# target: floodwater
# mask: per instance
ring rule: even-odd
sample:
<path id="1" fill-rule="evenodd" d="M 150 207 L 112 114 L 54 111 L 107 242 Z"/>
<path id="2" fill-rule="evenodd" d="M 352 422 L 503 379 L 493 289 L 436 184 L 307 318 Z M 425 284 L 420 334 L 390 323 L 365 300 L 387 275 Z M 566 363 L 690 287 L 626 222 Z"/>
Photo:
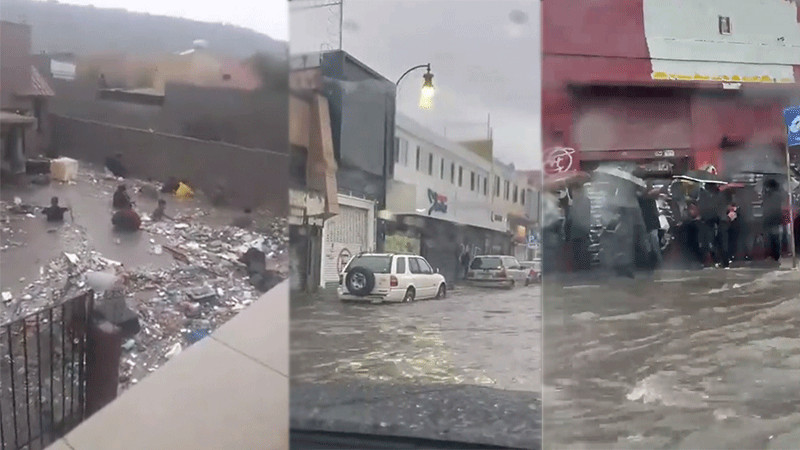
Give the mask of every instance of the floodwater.
<path id="1" fill-rule="evenodd" d="M 331 293 L 315 299 L 292 298 L 291 321 L 291 377 L 294 382 L 326 383 L 347 380 L 428 385 L 438 383 L 483 385 L 500 389 L 540 392 L 541 386 L 540 342 L 541 330 L 540 290 L 538 286 L 508 290 L 483 290 L 463 288 L 441 300 L 425 300 L 407 304 L 385 304 L 379 305 L 342 303 Z"/>
<path id="2" fill-rule="evenodd" d="M 82 240 L 86 238 L 88 246 L 106 258 L 119 262 L 128 267 L 148 266 L 156 269 L 169 267 L 174 263 L 172 258 L 167 252 L 157 255 L 151 252 L 153 244 L 166 244 L 165 237 L 146 233 L 122 233 L 114 231 L 111 224 L 112 211 L 111 202 L 114 190 L 121 182 L 104 178 L 101 172 L 89 167 L 82 169 L 74 183 L 53 182 L 46 186 L 33 185 L 26 187 L 4 186 L 0 196 L 5 203 L 12 204 L 15 197 L 19 197 L 23 203 L 38 206 L 49 206 L 51 196 L 59 196 L 61 206 L 72 208 L 72 214 L 65 213 L 65 224 L 59 226 L 47 223 L 43 216 L 37 211 L 34 217 L 9 214 L 10 222 L 0 237 L 3 244 L 14 242 L 24 243 L 24 246 L 12 246 L 0 254 L 4 268 L 0 274 L 0 287 L 16 296 L 30 283 L 39 277 L 40 268 L 64 252 L 71 252 L 82 245 Z M 193 215 L 202 210 L 202 222 L 212 226 L 228 225 L 239 213 L 229 209 L 212 208 L 200 198 L 179 201 L 167 196 L 167 213 L 171 215 Z M 139 213 L 148 215 L 156 208 L 156 200 L 137 193 L 135 188 L 140 184 L 135 181 L 124 181 Z"/>
<path id="3" fill-rule="evenodd" d="M 541 309 L 540 288 L 536 286 L 511 290 L 481 290 L 463 287 L 442 300 L 427 300 L 406 304 L 359 305 L 342 303 L 330 292 L 320 297 L 306 298 L 294 294 L 291 309 L 291 421 L 294 428 L 436 439 L 458 442 L 504 445 L 516 448 L 541 448 Z"/>
<path id="4" fill-rule="evenodd" d="M 710 269 L 691 272 L 665 272 L 647 280 L 613 280 L 600 283 L 566 286 L 544 281 L 544 448 L 796 448 L 800 440 L 800 272 L 744 269 L 725 270 Z"/>

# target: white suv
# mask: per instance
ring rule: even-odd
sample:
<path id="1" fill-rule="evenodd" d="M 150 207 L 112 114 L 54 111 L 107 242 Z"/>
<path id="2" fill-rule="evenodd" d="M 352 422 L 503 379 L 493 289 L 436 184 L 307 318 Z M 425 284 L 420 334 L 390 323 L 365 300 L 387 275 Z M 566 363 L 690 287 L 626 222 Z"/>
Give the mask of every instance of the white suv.
<path id="1" fill-rule="evenodd" d="M 347 301 L 394 302 L 409 302 L 419 299 L 435 298 L 440 299 L 446 296 L 447 290 L 445 278 L 422 257 L 413 255 L 402 255 L 382 253 L 370 253 L 354 256 L 340 275 L 337 292 L 340 300 Z"/>

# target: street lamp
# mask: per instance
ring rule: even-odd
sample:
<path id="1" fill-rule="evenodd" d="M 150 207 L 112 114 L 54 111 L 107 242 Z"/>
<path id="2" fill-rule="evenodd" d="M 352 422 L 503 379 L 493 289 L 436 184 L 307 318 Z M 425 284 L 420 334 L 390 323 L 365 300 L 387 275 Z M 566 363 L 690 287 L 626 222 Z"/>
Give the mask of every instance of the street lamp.
<path id="1" fill-rule="evenodd" d="M 424 80 L 420 95 L 419 107 L 423 109 L 431 109 L 433 104 L 433 97 L 435 93 L 435 89 L 433 83 L 433 75 L 430 70 L 430 63 L 426 64 L 418 65 L 407 70 L 396 82 L 396 86 L 398 86 L 404 77 L 414 70 L 425 68 L 427 71 L 423 76 Z"/>

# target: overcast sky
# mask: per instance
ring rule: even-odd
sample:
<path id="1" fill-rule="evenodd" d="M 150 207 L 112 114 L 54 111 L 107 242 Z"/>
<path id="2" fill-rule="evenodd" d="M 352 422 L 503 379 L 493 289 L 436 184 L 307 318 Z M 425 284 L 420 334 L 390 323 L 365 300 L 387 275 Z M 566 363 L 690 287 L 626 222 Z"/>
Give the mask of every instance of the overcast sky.
<path id="1" fill-rule="evenodd" d="M 522 169 L 540 167 L 541 132 L 540 117 L 540 51 L 539 0 L 344 0 L 344 49 L 389 79 L 394 81 L 409 67 L 430 62 L 437 91 L 432 111 L 419 111 L 418 103 L 423 71 L 412 73 L 402 81 L 398 95 L 398 109 L 433 130 L 442 134 L 446 128 L 449 138 L 482 138 L 486 136 L 487 114 L 491 115 L 495 144 L 495 156 Z M 296 1 L 290 3 L 291 50 L 294 54 L 317 51 L 326 46 L 334 49 L 338 47 L 339 6 L 311 9 L 303 8 L 316 2 Z"/>
<path id="2" fill-rule="evenodd" d="M 213 0 L 209 1 L 195 0 L 58 0 L 62 3 L 81 5 L 92 5 L 98 8 L 119 8 L 156 15 L 162 15 L 187 18 L 200 21 L 229 23 L 251 29 L 279 40 L 287 41 L 289 37 L 288 10 L 286 0 L 227 0 L 223 1 Z"/>

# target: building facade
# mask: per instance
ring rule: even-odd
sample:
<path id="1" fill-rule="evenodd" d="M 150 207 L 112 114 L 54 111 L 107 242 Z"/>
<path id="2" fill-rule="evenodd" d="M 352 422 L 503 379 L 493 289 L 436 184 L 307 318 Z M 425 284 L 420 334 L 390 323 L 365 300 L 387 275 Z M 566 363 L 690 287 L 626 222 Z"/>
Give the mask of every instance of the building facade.
<path id="1" fill-rule="evenodd" d="M 385 222 L 379 212 L 385 210 L 387 182 L 392 170 L 391 150 L 394 136 L 395 84 L 342 50 L 322 53 L 294 56 L 291 61 L 292 72 L 318 70 L 321 87 L 320 91 L 329 105 L 331 141 L 336 167 L 335 175 L 338 209 L 337 214 L 326 220 L 323 226 L 320 262 L 320 285 L 324 286 L 338 283 L 338 274 L 344 261 L 359 252 L 382 250 L 385 232 Z"/>
<path id="2" fill-rule="evenodd" d="M 0 111 L 0 154 L 2 154 L 2 169 L 4 174 L 14 176 L 25 173 L 27 158 L 38 156 L 50 143 L 50 128 L 47 115 L 49 99 L 54 95 L 52 88 L 36 68 L 31 53 L 31 29 L 29 25 L 4 21 L 0 21 Z"/>
<path id="3" fill-rule="evenodd" d="M 466 248 L 471 254 L 506 253 L 508 240 L 507 223 L 492 216 L 491 183 L 493 168 L 491 160 L 458 143 L 450 141 L 404 115 L 398 113 L 396 120 L 393 174 L 389 182 L 387 197 L 387 208 L 392 217 L 387 230 L 385 245 L 387 251 L 421 254 L 451 282 L 460 279 L 459 258 Z"/>
<path id="4" fill-rule="evenodd" d="M 679 3 L 656 0 L 543 0 L 542 5 L 543 43 L 542 98 L 544 148 L 564 147 L 576 150 L 568 158 L 558 153 L 544 164 L 560 165 L 559 170 L 592 169 L 602 162 L 625 161 L 653 164 L 672 173 L 712 165 L 719 171 L 736 170 L 736 149 L 765 148 L 777 158 L 787 139 L 780 112 L 788 105 L 800 102 L 800 13 L 797 2 L 782 0 L 759 0 L 743 2 L 692 0 Z"/>

